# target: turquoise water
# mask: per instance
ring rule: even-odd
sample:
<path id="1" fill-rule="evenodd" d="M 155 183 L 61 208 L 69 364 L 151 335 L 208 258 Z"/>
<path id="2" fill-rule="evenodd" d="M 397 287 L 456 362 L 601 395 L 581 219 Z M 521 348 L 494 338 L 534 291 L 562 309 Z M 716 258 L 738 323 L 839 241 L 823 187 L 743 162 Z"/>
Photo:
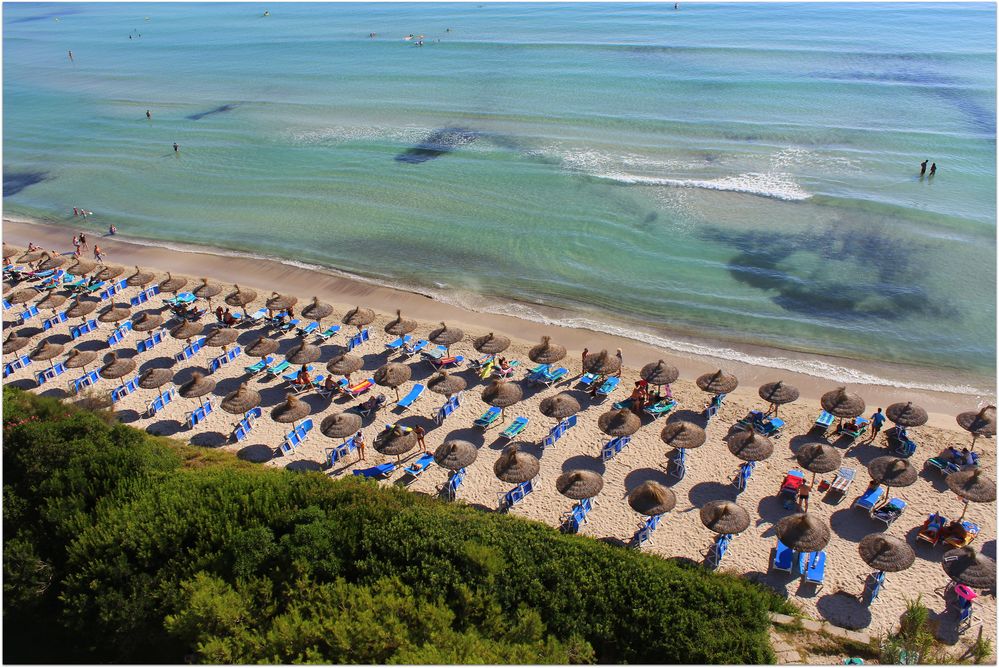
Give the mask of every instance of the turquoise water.
<path id="1" fill-rule="evenodd" d="M 4 5 L 4 210 L 80 228 L 72 206 L 93 210 L 93 231 L 115 222 L 124 236 L 198 244 L 328 266 L 490 310 L 540 317 L 536 304 L 568 309 L 572 320 L 679 346 L 709 340 L 725 354 L 759 344 L 799 357 L 814 353 L 943 372 L 940 384 L 991 385 L 996 359 L 995 5 L 985 4 L 697 4 L 431 4 L 14 4 Z M 934 179 L 917 177 L 922 159 L 938 163 Z M 440 129 L 434 146 L 447 152 L 414 150 Z M 424 34 L 422 48 L 402 37 Z"/>

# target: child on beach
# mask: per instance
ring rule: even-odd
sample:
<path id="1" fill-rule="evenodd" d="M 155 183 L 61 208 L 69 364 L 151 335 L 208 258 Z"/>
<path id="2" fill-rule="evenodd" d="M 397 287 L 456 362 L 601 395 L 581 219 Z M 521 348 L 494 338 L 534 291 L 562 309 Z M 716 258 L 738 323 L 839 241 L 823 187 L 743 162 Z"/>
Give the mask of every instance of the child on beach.
<path id="1" fill-rule="evenodd" d="M 358 431 L 354 438 L 354 442 L 359 454 L 358 458 L 358 462 L 366 460 L 365 453 L 365 444 L 362 433 Z"/>

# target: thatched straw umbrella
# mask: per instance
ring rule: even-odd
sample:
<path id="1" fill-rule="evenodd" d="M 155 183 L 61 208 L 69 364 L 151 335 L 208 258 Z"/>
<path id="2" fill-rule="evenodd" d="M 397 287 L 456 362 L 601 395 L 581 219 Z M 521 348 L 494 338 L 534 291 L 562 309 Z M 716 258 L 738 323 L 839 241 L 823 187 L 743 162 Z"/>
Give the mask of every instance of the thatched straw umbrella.
<path id="1" fill-rule="evenodd" d="M 38 269 L 44 271 L 51 269 L 55 269 L 66 263 L 67 258 L 59 255 L 51 255 L 47 253 L 43 253 L 43 256 L 47 258 L 38 265 Z"/>
<path id="2" fill-rule="evenodd" d="M 32 251 L 26 251 L 16 260 L 19 262 L 24 262 L 31 263 L 36 261 L 47 255 L 44 251 L 40 250 L 36 250 Z"/>
<path id="3" fill-rule="evenodd" d="M 751 520 L 747 511 L 734 502 L 726 500 L 716 500 L 706 503 L 700 510 L 700 518 L 705 527 L 718 534 L 737 534 L 747 529 Z"/>
<path id="4" fill-rule="evenodd" d="M 583 469 L 575 469 L 563 473 L 556 480 L 556 488 L 562 495 L 574 500 L 581 500 L 595 497 L 602 489 L 604 485 L 603 477 L 599 473 Z"/>
<path id="5" fill-rule="evenodd" d="M 66 296 L 58 294 L 53 290 L 49 290 L 42 299 L 36 302 L 35 306 L 40 309 L 56 309 L 65 303 L 68 299 Z"/>
<path id="6" fill-rule="evenodd" d="M 357 306 L 346 313 L 341 320 L 344 325 L 355 326 L 360 331 L 365 326 L 373 322 L 375 318 L 375 314 L 373 310 L 368 308 L 364 308 Z"/>
<path id="7" fill-rule="evenodd" d="M 216 296 L 222 291 L 221 285 L 209 283 L 208 278 L 201 278 L 201 284 L 194 288 L 192 292 L 196 298 L 206 299 L 210 307 L 211 304 L 211 299 Z"/>
<path id="8" fill-rule="evenodd" d="M 395 319 L 389 322 L 384 328 L 385 332 L 393 336 L 401 336 L 413 332 L 417 327 L 417 321 L 402 318 L 401 310 L 397 310 Z"/>
<path id="9" fill-rule="evenodd" d="M 237 332 L 231 329 L 219 329 L 217 328 L 207 335 L 205 339 L 204 345 L 210 347 L 225 347 L 235 342 L 239 336 Z"/>
<path id="10" fill-rule="evenodd" d="M 69 369 L 76 368 L 82 368 L 86 373 L 86 365 L 93 363 L 97 356 L 97 353 L 93 351 L 85 351 L 77 349 L 72 349 L 63 363 L 65 367 Z"/>
<path id="11" fill-rule="evenodd" d="M 33 300 L 38 297 L 38 291 L 33 288 L 24 288 L 16 291 L 7 296 L 7 301 L 12 304 L 23 304 Z"/>
<path id="12" fill-rule="evenodd" d="M 230 414 L 243 415 L 248 411 L 258 406 L 261 402 L 261 396 L 259 392 L 247 386 L 247 382 L 242 382 L 238 389 L 226 396 L 221 403 L 221 408 Z"/>
<path id="13" fill-rule="evenodd" d="M 75 318 L 77 317 L 84 318 L 98 307 L 98 301 L 88 300 L 82 301 L 78 298 L 66 310 L 67 317 Z"/>
<path id="14" fill-rule="evenodd" d="M 399 401 L 399 387 L 411 378 L 412 370 L 408 365 L 390 362 L 384 365 L 376 370 L 373 377 L 376 384 L 394 389 L 397 402 Z"/>
<path id="15" fill-rule="evenodd" d="M 738 379 L 734 375 L 726 373 L 720 369 L 713 373 L 707 373 L 700 376 L 696 379 L 697 386 L 703 391 L 710 394 L 716 395 L 729 393 L 735 390 L 738 385 Z"/>
<path id="16" fill-rule="evenodd" d="M 986 590 L 996 589 L 996 562 L 991 559 L 980 554 L 971 546 L 946 551 L 943 556 L 942 565 L 945 572 L 954 582 L 970 587 Z"/>
<path id="17" fill-rule="evenodd" d="M 427 383 L 428 389 L 433 392 L 450 398 L 452 395 L 465 389 L 467 385 L 466 381 L 462 377 L 454 375 L 450 375 L 445 372 L 441 372 L 432 377 Z"/>
<path id="18" fill-rule="evenodd" d="M 958 522 L 964 519 L 969 502 L 984 503 L 995 501 L 996 497 L 996 481 L 985 475 L 981 469 L 976 468 L 947 475 L 946 481 L 948 488 L 964 500 L 964 510 Z"/>
<path id="19" fill-rule="evenodd" d="M 456 328 L 449 328 L 444 322 L 440 322 L 440 327 L 432 331 L 427 340 L 436 345 L 443 345 L 449 352 L 450 346 L 461 341 L 464 336 L 464 332 L 460 329 Z"/>
<path id="20" fill-rule="evenodd" d="M 908 568 L 915 562 L 915 552 L 904 539 L 879 533 L 873 533 L 863 537 L 858 546 L 858 550 L 863 561 L 877 571 L 886 572 L 899 572 Z"/>
<path id="21" fill-rule="evenodd" d="M 126 278 L 126 285 L 130 287 L 143 287 L 154 280 L 154 275 L 150 272 L 143 272 L 137 264 L 135 267 L 135 273 Z"/>
<path id="22" fill-rule="evenodd" d="M 9 245 L 5 242 L 3 242 L 2 247 L 2 255 L 4 260 L 6 261 L 16 256 L 19 251 L 15 248 Z"/>
<path id="23" fill-rule="evenodd" d="M 171 336 L 176 339 L 188 340 L 193 337 L 199 335 L 204 330 L 204 325 L 190 320 L 185 320 L 185 321 L 173 328 L 170 332 Z"/>
<path id="24" fill-rule="evenodd" d="M 907 459 L 891 456 L 883 456 L 873 459 L 868 465 L 868 470 L 871 477 L 875 482 L 886 485 L 886 496 L 891 486 L 904 487 L 914 484 L 918 476 L 918 471 Z"/>
<path id="25" fill-rule="evenodd" d="M 272 292 L 272 295 L 265 302 L 266 308 L 271 311 L 279 311 L 286 310 L 297 304 L 298 298 L 292 295 L 282 295 L 276 292 Z"/>
<path id="26" fill-rule="evenodd" d="M 548 397 L 541 401 L 540 406 L 540 412 L 544 415 L 559 421 L 576 414 L 581 410 L 580 404 L 573 396 L 565 392 L 562 392 L 554 396 Z"/>
<path id="27" fill-rule="evenodd" d="M 651 385 L 656 386 L 661 386 L 668 385 L 677 380 L 679 376 L 679 370 L 674 366 L 667 363 L 660 358 L 658 361 L 647 364 L 643 366 L 640 372 L 641 378 Z"/>
<path id="28" fill-rule="evenodd" d="M 533 347 L 529 350 L 528 357 L 534 362 L 538 364 L 553 364 L 561 360 L 565 357 L 567 352 L 565 347 L 551 342 L 551 336 L 543 336 L 540 344 Z"/>
<path id="29" fill-rule="evenodd" d="M 280 346 L 279 342 L 262 336 L 260 336 L 251 344 L 246 349 L 247 354 L 254 357 L 263 358 L 274 353 Z"/>
<path id="30" fill-rule="evenodd" d="M 764 384 L 760 387 L 758 391 L 760 398 L 769 403 L 773 408 L 774 415 L 776 415 L 778 406 L 791 403 L 799 398 L 800 394 L 799 390 L 795 387 L 782 381 L 777 381 Z"/>
<path id="31" fill-rule="evenodd" d="M 894 423 L 905 427 L 917 427 L 925 424 L 928 420 L 928 412 L 910 401 L 905 403 L 895 403 L 888 406 L 885 411 L 886 416 Z"/>
<path id="32" fill-rule="evenodd" d="M 400 425 L 396 424 L 389 427 L 380 432 L 376 437 L 374 443 L 375 450 L 383 454 L 397 456 L 397 462 L 401 461 L 401 455 L 407 452 L 417 445 L 417 436 L 415 431 L 409 428 L 404 428 Z"/>
<path id="33" fill-rule="evenodd" d="M 205 405 L 200 397 L 211 392 L 215 389 L 216 382 L 213 379 L 206 377 L 200 372 L 194 372 L 190 380 L 179 387 L 178 392 L 182 398 L 198 398 L 201 406 Z"/>
<path id="34" fill-rule="evenodd" d="M 163 317 L 157 314 L 151 314 L 143 311 L 138 317 L 133 320 L 132 329 L 139 332 L 151 331 L 161 327 L 164 321 Z"/>
<path id="35" fill-rule="evenodd" d="M 975 442 L 978 436 L 990 437 L 996 435 L 996 406 L 992 405 L 988 405 L 980 410 L 963 412 L 956 416 L 957 423 L 965 430 L 971 433 L 973 437 L 971 450 L 973 451 L 975 446 Z"/>
<path id="36" fill-rule="evenodd" d="M 666 444 L 677 449 L 691 449 L 699 447 L 706 442 L 706 431 L 698 425 L 686 421 L 676 420 L 665 425 L 660 435 L 661 440 Z"/>
<path id="37" fill-rule="evenodd" d="M 519 444 L 511 444 L 505 448 L 494 464 L 493 469 L 497 478 L 504 482 L 518 484 L 526 482 L 536 477 L 540 469 L 540 461 L 531 454 L 521 451 Z"/>
<path id="38" fill-rule="evenodd" d="M 317 346 L 303 342 L 289 350 L 286 359 L 293 364 L 308 364 L 317 361 L 321 355 L 321 349 Z"/>
<path id="39" fill-rule="evenodd" d="M 748 431 L 741 431 L 734 434 L 727 439 L 727 444 L 731 453 L 744 461 L 751 462 L 762 461 L 768 458 L 773 452 L 773 445 L 767 437 L 756 433 L 752 429 Z"/>
<path id="40" fill-rule="evenodd" d="M 631 411 L 627 409 L 607 411 L 598 417 L 598 426 L 602 432 L 612 437 L 629 436 L 637 432 L 641 426 L 641 420 Z"/>
<path id="41" fill-rule="evenodd" d="M 106 309 L 99 315 L 98 320 L 105 323 L 117 323 L 130 317 L 131 313 L 130 308 L 123 304 L 113 304 Z"/>
<path id="42" fill-rule="evenodd" d="M 329 316 L 333 311 L 332 305 L 319 301 L 318 297 L 314 296 L 312 302 L 301 310 L 303 317 L 318 321 Z"/>
<path id="43" fill-rule="evenodd" d="M 286 401 L 272 409 L 271 418 L 275 421 L 281 423 L 291 423 L 294 430 L 296 421 L 303 419 L 309 415 L 311 411 L 310 405 L 301 401 L 293 394 L 286 394 Z"/>
<path id="44" fill-rule="evenodd" d="M 853 393 L 847 392 L 845 387 L 841 387 L 821 395 L 820 403 L 823 409 L 834 416 L 841 418 L 853 418 L 859 416 L 864 412 L 866 405 L 863 399 L 858 395 Z"/>
<path id="45" fill-rule="evenodd" d="M 160 292 L 165 293 L 176 293 L 187 284 L 187 278 L 179 277 L 174 278 L 170 272 L 167 272 L 167 278 L 160 282 L 159 285 Z"/>
<path id="46" fill-rule="evenodd" d="M 582 364 L 584 371 L 594 374 L 603 375 L 612 375 L 620 372 L 621 368 L 621 358 L 609 354 L 607 350 L 602 350 L 598 353 L 591 353 L 586 355 L 583 360 Z"/>
<path id="47" fill-rule="evenodd" d="M 776 534 L 781 542 L 792 549 L 801 552 L 818 552 L 825 548 L 829 541 L 831 534 L 830 526 L 820 519 L 806 512 L 794 514 L 784 518 L 776 523 Z"/>
<path id="48" fill-rule="evenodd" d="M 474 445 L 466 441 L 458 439 L 449 439 L 436 449 L 434 455 L 434 459 L 437 464 L 449 470 L 458 471 L 470 465 L 476 460 L 478 452 Z"/>
<path id="49" fill-rule="evenodd" d="M 96 262 L 80 257 L 82 258 L 77 258 L 70 264 L 66 267 L 66 272 L 73 276 L 80 277 L 94 270 L 97 266 Z"/>
<path id="50" fill-rule="evenodd" d="M 116 379 L 121 378 L 130 373 L 136 368 L 136 363 L 133 359 L 119 358 L 117 352 L 111 352 L 105 359 L 105 365 L 98 371 L 101 377 L 109 379 Z"/>
<path id="51" fill-rule="evenodd" d="M 62 353 L 64 349 L 64 345 L 48 342 L 40 342 L 35 349 L 28 354 L 29 359 L 33 361 L 50 361 L 50 367 L 54 367 L 53 359 Z"/>
<path id="52" fill-rule="evenodd" d="M 243 307 L 252 302 L 257 298 L 257 292 L 251 289 L 241 288 L 238 284 L 234 284 L 234 291 L 228 294 L 224 299 L 225 303 L 230 306 L 239 307 Z"/>
<path id="53" fill-rule="evenodd" d="M 3 354 L 15 352 L 27 346 L 30 341 L 30 337 L 22 337 L 15 333 L 11 333 L 3 343 Z"/>
<path id="54" fill-rule="evenodd" d="M 501 419 L 505 419 L 505 408 L 519 402 L 523 395 L 521 387 L 515 383 L 509 382 L 494 381 L 482 391 L 481 397 L 484 402 L 492 406 L 501 408 Z"/>
<path id="55" fill-rule="evenodd" d="M 628 495 L 628 502 L 631 508 L 643 516 L 658 516 L 670 511 L 676 506 L 676 497 L 673 491 L 657 482 L 648 480 L 635 487 Z"/>
<path id="56" fill-rule="evenodd" d="M 124 268 L 119 266 L 106 266 L 99 271 L 96 275 L 97 280 L 102 281 L 109 281 L 116 278 L 125 272 Z"/>
<path id="57" fill-rule="evenodd" d="M 174 374 L 171 370 L 162 368 L 155 368 L 147 370 L 140 375 L 139 383 L 139 387 L 143 389 L 157 389 L 171 380 Z"/>
<path id="58" fill-rule="evenodd" d="M 345 353 L 334 357 L 327 363 L 326 368 L 330 373 L 347 377 L 351 374 L 361 369 L 364 364 L 363 360 L 359 357 Z"/>
<path id="59" fill-rule="evenodd" d="M 473 340 L 473 346 L 477 352 L 489 355 L 501 353 L 510 346 L 511 341 L 508 337 L 490 332 L 487 335 L 481 336 Z"/>
<path id="60" fill-rule="evenodd" d="M 796 456 L 797 462 L 804 468 L 814 474 L 811 484 L 814 488 L 816 473 L 828 473 L 840 469 L 842 458 L 838 450 L 832 446 L 824 443 L 810 443 L 801 447 Z"/>
<path id="61" fill-rule="evenodd" d="M 355 413 L 342 412 L 328 416 L 322 421 L 320 428 L 321 432 L 328 438 L 340 438 L 345 442 L 347 438 L 358 432 L 361 428 L 362 424 L 362 420 L 360 416 Z"/>

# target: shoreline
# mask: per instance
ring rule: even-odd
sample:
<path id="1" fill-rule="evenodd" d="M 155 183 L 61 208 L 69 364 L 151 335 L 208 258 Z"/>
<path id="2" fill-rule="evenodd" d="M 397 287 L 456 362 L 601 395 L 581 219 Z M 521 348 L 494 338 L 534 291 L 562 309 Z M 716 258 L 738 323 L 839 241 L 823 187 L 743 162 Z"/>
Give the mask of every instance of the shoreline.
<path id="1" fill-rule="evenodd" d="M 551 308 L 551 315 L 541 314 L 549 323 L 502 313 L 478 311 L 419 292 L 381 284 L 373 280 L 321 267 L 218 249 L 188 246 L 172 249 L 152 242 L 94 235 L 107 252 L 109 264 L 128 267 L 138 265 L 151 270 L 201 277 L 206 274 L 217 281 L 317 297 L 334 304 L 361 305 L 389 315 L 399 308 L 408 316 L 427 323 L 445 320 L 472 330 L 492 330 L 531 345 L 547 333 L 577 357 L 585 346 L 592 350 L 622 348 L 628 366 L 638 366 L 662 358 L 681 369 L 681 379 L 690 380 L 720 367 L 736 375 L 741 382 L 735 393 L 755 396 L 757 386 L 780 378 L 800 388 L 802 400 L 817 404 L 820 395 L 844 383 L 853 387 L 866 398 L 871 408 L 909 399 L 921 405 L 931 413 L 930 425 L 955 429 L 954 415 L 993 400 L 994 395 L 892 386 L 886 383 L 837 380 L 737 359 L 688 354 L 629 337 L 589 328 L 586 321 L 571 326 L 558 322 L 560 311 Z M 3 217 L 3 240 L 22 247 L 30 240 L 46 248 L 64 251 L 72 229 L 38 221 Z M 699 352 L 709 350 L 708 345 L 693 343 L 689 346 Z M 745 358 L 753 361 L 768 358 L 746 352 Z M 835 365 L 816 359 L 817 365 Z M 773 350 L 779 356 L 785 351 Z"/>

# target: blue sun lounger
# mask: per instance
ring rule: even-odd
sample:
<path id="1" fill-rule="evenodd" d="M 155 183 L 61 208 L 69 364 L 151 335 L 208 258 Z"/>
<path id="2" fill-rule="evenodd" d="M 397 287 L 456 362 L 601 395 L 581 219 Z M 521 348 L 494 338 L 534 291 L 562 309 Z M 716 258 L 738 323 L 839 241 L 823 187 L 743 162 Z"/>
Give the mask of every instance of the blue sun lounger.
<path id="1" fill-rule="evenodd" d="M 176 397 L 176 388 L 170 387 L 147 405 L 147 415 L 150 417 L 161 411 Z"/>
<path id="2" fill-rule="evenodd" d="M 723 392 L 712 397 L 711 401 L 704 412 L 705 416 L 709 419 L 715 415 L 722 405 L 726 394 Z"/>
<path id="3" fill-rule="evenodd" d="M 604 381 L 596 391 L 596 396 L 606 400 L 609 395 L 617 388 L 620 383 L 620 377 L 616 376 L 611 376 Z"/>
<path id="4" fill-rule="evenodd" d="M 80 377 L 69 382 L 71 394 L 78 394 L 83 388 L 91 386 L 98 382 L 101 379 L 97 370 L 91 370 Z"/>
<path id="5" fill-rule="evenodd" d="M 785 545 L 778 539 L 773 561 L 773 569 L 790 573 L 792 569 L 795 553 L 791 548 Z"/>
<path id="6" fill-rule="evenodd" d="M 185 292 L 179 294 L 172 298 L 165 298 L 164 302 L 168 305 L 173 307 L 194 302 L 197 298 L 190 292 Z"/>
<path id="7" fill-rule="evenodd" d="M 409 344 L 404 345 L 400 351 L 401 354 L 408 358 L 422 352 L 430 343 L 426 340 L 419 340 L 413 346 L 407 345 Z"/>
<path id="8" fill-rule="evenodd" d="M 665 399 L 644 408 L 644 412 L 652 416 L 654 420 L 656 420 L 672 411 L 676 407 L 677 403 L 674 399 Z"/>
<path id="9" fill-rule="evenodd" d="M 325 342 L 333 336 L 337 334 L 341 329 L 341 325 L 332 325 L 323 331 L 316 334 L 317 338 Z"/>
<path id="10" fill-rule="evenodd" d="M 556 425 L 550 429 L 549 434 L 542 440 L 542 448 L 552 447 L 565 433 L 569 429 L 577 425 L 577 418 L 576 414 L 562 420 Z"/>
<path id="11" fill-rule="evenodd" d="M 434 416 L 435 422 L 440 425 L 455 411 L 460 407 L 460 398 L 461 392 L 450 397 L 445 404 L 438 409 Z"/>
<path id="12" fill-rule="evenodd" d="M 870 516 L 885 523 L 887 528 L 889 526 L 902 515 L 907 506 L 906 502 L 896 497 L 892 497 L 888 502 L 876 509 L 870 510 Z"/>
<path id="13" fill-rule="evenodd" d="M 160 330 L 153 332 L 148 338 L 137 340 L 137 352 L 142 353 L 150 350 L 164 341 L 164 331 Z"/>
<path id="14" fill-rule="evenodd" d="M 878 571 L 871 574 L 868 578 L 865 584 L 865 590 L 869 592 L 868 603 L 873 602 L 878 596 L 885 583 L 885 571 Z"/>
<path id="15" fill-rule="evenodd" d="M 504 431 L 499 434 L 499 437 L 510 440 L 516 437 L 525 429 L 529 422 L 528 417 L 518 416 L 513 421 Z"/>
<path id="16" fill-rule="evenodd" d="M 237 346 L 218 356 L 211 361 L 209 365 L 209 374 L 213 373 L 234 360 L 234 359 L 242 354 L 241 346 Z"/>
<path id="17" fill-rule="evenodd" d="M 474 424 L 475 426 L 484 430 L 488 429 L 501 415 L 501 409 L 496 407 L 491 407 L 481 416 L 475 420 Z"/>
<path id="18" fill-rule="evenodd" d="M 265 374 L 269 377 L 276 377 L 280 375 L 287 369 L 291 366 L 290 362 L 283 360 L 283 361 L 275 365 L 267 367 L 265 370 Z"/>
<path id="19" fill-rule="evenodd" d="M 392 352 L 398 352 L 412 340 L 412 336 L 408 334 L 405 335 L 385 344 L 385 348 Z"/>
<path id="20" fill-rule="evenodd" d="M 344 442 L 334 447 L 325 449 L 326 460 L 327 468 L 331 468 L 335 463 L 346 457 L 357 449 L 354 436 Z"/>
<path id="21" fill-rule="evenodd" d="M 302 444 L 309 434 L 313 427 L 313 420 L 310 418 L 305 420 L 291 431 L 285 435 L 284 441 L 280 446 L 280 450 L 283 455 L 287 455 L 293 453 L 298 446 Z"/>
<path id="22" fill-rule="evenodd" d="M 358 476 L 363 476 L 367 478 L 378 478 L 387 477 L 395 471 L 396 467 L 395 463 L 391 462 L 364 469 L 353 469 L 353 475 Z"/>
<path id="23" fill-rule="evenodd" d="M 821 430 L 824 434 L 831 427 L 836 418 L 832 414 L 825 411 L 822 411 L 819 416 L 814 422 L 813 429 Z"/>
<path id="24" fill-rule="evenodd" d="M 709 564 L 716 568 L 719 566 L 722 559 L 726 553 L 733 537 L 732 534 L 719 534 L 716 539 L 708 555 L 707 560 Z"/>
<path id="25" fill-rule="evenodd" d="M 252 376 L 263 371 L 274 362 L 274 358 L 271 354 L 253 364 L 244 368 L 245 371 Z"/>
<path id="26" fill-rule="evenodd" d="M 533 486 L 534 480 L 530 480 L 519 484 L 509 491 L 498 495 L 499 499 L 499 510 L 502 512 L 508 510 L 514 505 L 523 500 L 525 496 L 533 492 Z"/>
<path id="27" fill-rule="evenodd" d="M 427 453 L 421 455 L 414 463 L 407 467 L 404 467 L 404 472 L 407 473 L 414 478 L 419 477 L 430 465 L 434 463 L 434 455 Z"/>
<path id="28" fill-rule="evenodd" d="M 597 374 L 589 373 L 583 373 L 578 380 L 578 384 L 584 389 L 589 389 L 593 383 L 597 380 L 598 376 Z"/>
<path id="29" fill-rule="evenodd" d="M 3 377 L 5 378 L 15 372 L 31 364 L 32 361 L 28 355 L 23 355 L 20 357 L 16 358 L 11 362 L 4 365 L 3 370 Z"/>
<path id="30" fill-rule="evenodd" d="M 262 411 L 260 407 L 256 407 L 246 412 L 239 422 L 235 424 L 232 436 L 239 442 L 245 439 L 253 428 L 254 422 L 262 416 Z"/>
<path id="31" fill-rule="evenodd" d="M 681 479 L 685 476 L 686 470 L 687 450 L 683 448 L 677 448 L 675 457 L 671 460 L 671 473 Z"/>
<path id="32" fill-rule="evenodd" d="M 197 425 L 205 420 L 209 414 L 213 413 L 213 407 L 210 399 L 191 412 L 186 415 L 188 428 L 192 429 Z"/>
<path id="33" fill-rule="evenodd" d="M 113 389 L 111 395 L 112 399 L 112 403 L 116 403 L 138 389 L 139 376 L 137 376 L 118 387 Z"/>
<path id="34" fill-rule="evenodd" d="M 46 382 L 53 379 L 67 371 L 62 361 L 55 364 L 55 365 L 36 373 L 35 379 L 37 384 L 40 386 Z"/>
<path id="35" fill-rule="evenodd" d="M 423 384 L 417 383 L 413 387 L 404 397 L 397 402 L 397 407 L 404 411 L 408 411 L 416 400 L 423 394 L 425 387 Z"/>
<path id="36" fill-rule="evenodd" d="M 647 518 L 641 528 L 637 531 L 632 540 L 632 545 L 637 548 L 646 543 L 652 544 L 652 534 L 658 527 L 661 522 L 662 515 L 656 515 Z"/>
<path id="37" fill-rule="evenodd" d="M 562 519 L 563 523 L 562 527 L 565 532 L 572 533 L 578 533 L 582 525 L 587 522 L 588 513 L 592 508 L 592 499 L 587 498 L 581 500 L 571 508 L 569 512 L 563 515 Z"/>
<path id="38" fill-rule="evenodd" d="M 293 383 L 297 380 L 298 375 L 299 371 L 296 370 L 290 373 L 281 375 L 283 380 L 284 380 L 286 384 Z M 315 366 L 312 364 L 306 364 L 305 367 L 307 373 L 311 373 L 315 370 Z"/>
<path id="39" fill-rule="evenodd" d="M 449 501 L 454 501 L 456 497 L 458 489 L 463 482 L 466 471 L 462 468 L 452 473 L 449 478 L 445 488 L 441 490 Z"/>
<path id="40" fill-rule="evenodd" d="M 43 324 L 43 330 L 47 330 L 63 322 L 67 322 L 67 317 L 65 311 L 63 311 L 44 321 Z"/>
<path id="41" fill-rule="evenodd" d="M 802 555 L 800 567 L 802 575 L 804 575 L 806 582 L 819 585 L 823 585 L 826 562 L 826 552 L 823 550 L 815 553 L 808 553 Z"/>
<path id="42" fill-rule="evenodd" d="M 26 310 L 19 314 L 20 324 L 24 324 L 28 320 L 40 314 L 37 306 L 31 305 Z"/>
<path id="43" fill-rule="evenodd" d="M 369 340 L 370 335 L 368 329 L 364 329 L 350 338 L 346 350 L 351 351 Z"/>
<path id="44" fill-rule="evenodd" d="M 631 436 L 621 436 L 612 439 L 603 446 L 601 453 L 602 461 L 608 461 L 623 450 L 623 448 L 630 444 Z"/>
<path id="45" fill-rule="evenodd" d="M 862 509 L 870 512 L 885 493 L 884 488 L 879 485 L 873 489 L 867 491 L 855 500 L 853 507 Z"/>
<path id="46" fill-rule="evenodd" d="M 755 468 L 756 462 L 743 462 L 740 466 L 734 482 L 737 487 L 739 493 L 744 492 Z"/>

